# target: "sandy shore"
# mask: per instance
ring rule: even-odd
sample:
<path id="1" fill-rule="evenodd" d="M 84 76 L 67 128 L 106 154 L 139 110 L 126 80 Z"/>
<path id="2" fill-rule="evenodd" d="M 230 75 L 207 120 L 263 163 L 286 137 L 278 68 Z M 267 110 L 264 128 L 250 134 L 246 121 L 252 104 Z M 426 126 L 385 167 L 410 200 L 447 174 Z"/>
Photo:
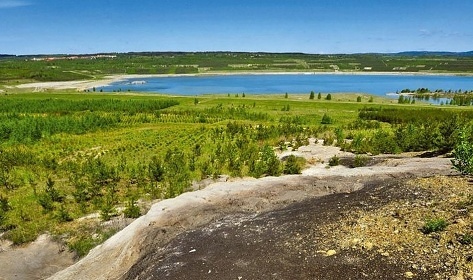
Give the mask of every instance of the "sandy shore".
<path id="1" fill-rule="evenodd" d="M 140 75 L 136 74 L 132 75 L 114 75 L 106 76 L 102 79 L 98 80 L 63 81 L 51 82 L 42 82 L 21 84 L 16 86 L 16 88 L 25 89 L 31 88 L 38 92 L 48 89 L 56 90 L 73 89 L 80 91 L 107 86 L 113 83 L 125 81 L 131 79 L 149 78 L 176 77 L 214 76 L 243 75 L 380 75 L 403 76 L 407 75 L 430 76 L 473 76 L 471 73 L 440 73 L 418 72 L 343 72 L 339 71 L 335 72 L 315 72 L 311 71 L 299 72 L 279 72 L 275 71 L 267 72 L 259 72 L 244 71 L 240 72 L 210 72 L 194 74 L 160 74 Z"/>

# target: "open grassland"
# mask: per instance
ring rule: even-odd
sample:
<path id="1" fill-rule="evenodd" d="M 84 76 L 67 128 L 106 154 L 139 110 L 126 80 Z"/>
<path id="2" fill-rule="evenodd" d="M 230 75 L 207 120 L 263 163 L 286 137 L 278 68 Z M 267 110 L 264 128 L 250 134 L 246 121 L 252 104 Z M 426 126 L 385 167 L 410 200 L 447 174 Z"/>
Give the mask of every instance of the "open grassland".
<path id="1" fill-rule="evenodd" d="M 109 236 L 115 229 L 101 223 L 119 215 L 136 219 L 143 211 L 143 205 L 152 200 L 173 197 L 192 189 L 192 183 L 209 178 L 217 178 L 224 174 L 233 177 L 277 175 L 284 173 L 299 173 L 305 162 L 301 159 L 280 160 L 275 153 L 289 148 L 294 150 L 307 143 L 310 137 L 322 138 L 327 145 L 337 145 L 346 150 L 361 154 L 396 153 L 403 151 L 429 151 L 448 154 L 456 145 L 459 132 L 472 127 L 473 111 L 466 108 L 443 106 L 397 104 L 391 100 L 355 94 L 342 95 L 334 94 L 331 101 L 325 97 L 309 99 L 309 95 L 248 95 L 244 97 L 221 95 L 186 97 L 134 94 L 81 94 L 65 92 L 50 93 L 22 93 L 2 95 L 0 105 L 0 227 L 3 236 L 18 244 L 34 240 L 41 232 L 49 232 L 64 239 L 71 249 L 82 255 Z M 99 219 L 80 218 L 95 213 Z"/>

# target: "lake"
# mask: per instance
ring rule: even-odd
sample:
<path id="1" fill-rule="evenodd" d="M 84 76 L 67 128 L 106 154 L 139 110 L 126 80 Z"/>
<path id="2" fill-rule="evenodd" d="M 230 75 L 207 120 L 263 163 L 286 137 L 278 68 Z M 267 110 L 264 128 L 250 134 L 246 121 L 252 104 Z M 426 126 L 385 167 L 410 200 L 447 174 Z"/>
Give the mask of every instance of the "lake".
<path id="1" fill-rule="evenodd" d="M 152 92 L 177 95 L 227 94 L 267 94 L 294 93 L 310 93 L 310 91 L 326 93 L 364 93 L 382 96 L 407 88 L 412 89 L 422 88 L 450 90 L 473 90 L 473 76 L 435 75 L 365 75 L 343 74 L 239 74 L 237 75 L 211 75 L 189 76 L 178 76 L 143 78 L 132 79 L 115 83 L 102 88 L 105 91 L 133 91 Z"/>

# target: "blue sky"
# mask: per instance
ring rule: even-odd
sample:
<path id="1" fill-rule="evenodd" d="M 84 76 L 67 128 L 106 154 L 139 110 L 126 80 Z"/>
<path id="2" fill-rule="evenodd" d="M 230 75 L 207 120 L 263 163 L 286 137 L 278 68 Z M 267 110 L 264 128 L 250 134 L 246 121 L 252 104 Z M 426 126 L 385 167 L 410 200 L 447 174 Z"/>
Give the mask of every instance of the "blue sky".
<path id="1" fill-rule="evenodd" d="M 72 54 L 106 52 L 151 51 L 254 51 L 277 52 L 334 53 L 381 52 L 393 52 L 417 50 L 442 51 L 473 51 L 473 0 L 281 0 L 65 0 L 0 0 L 0 54 Z"/>

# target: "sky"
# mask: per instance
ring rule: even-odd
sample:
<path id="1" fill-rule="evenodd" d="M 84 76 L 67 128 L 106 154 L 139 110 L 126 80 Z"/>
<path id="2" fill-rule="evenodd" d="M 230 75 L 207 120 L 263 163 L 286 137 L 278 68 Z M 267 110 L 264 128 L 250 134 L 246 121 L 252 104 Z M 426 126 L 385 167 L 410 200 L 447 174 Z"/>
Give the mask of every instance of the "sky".
<path id="1" fill-rule="evenodd" d="M 173 51 L 239 51 L 262 52 L 297 52 L 321 54 L 378 52 L 387 53 L 406 51 L 473 51 L 473 0 L 134 0 L 0 0 L 0 54 L 86 54 L 106 52 Z"/>

